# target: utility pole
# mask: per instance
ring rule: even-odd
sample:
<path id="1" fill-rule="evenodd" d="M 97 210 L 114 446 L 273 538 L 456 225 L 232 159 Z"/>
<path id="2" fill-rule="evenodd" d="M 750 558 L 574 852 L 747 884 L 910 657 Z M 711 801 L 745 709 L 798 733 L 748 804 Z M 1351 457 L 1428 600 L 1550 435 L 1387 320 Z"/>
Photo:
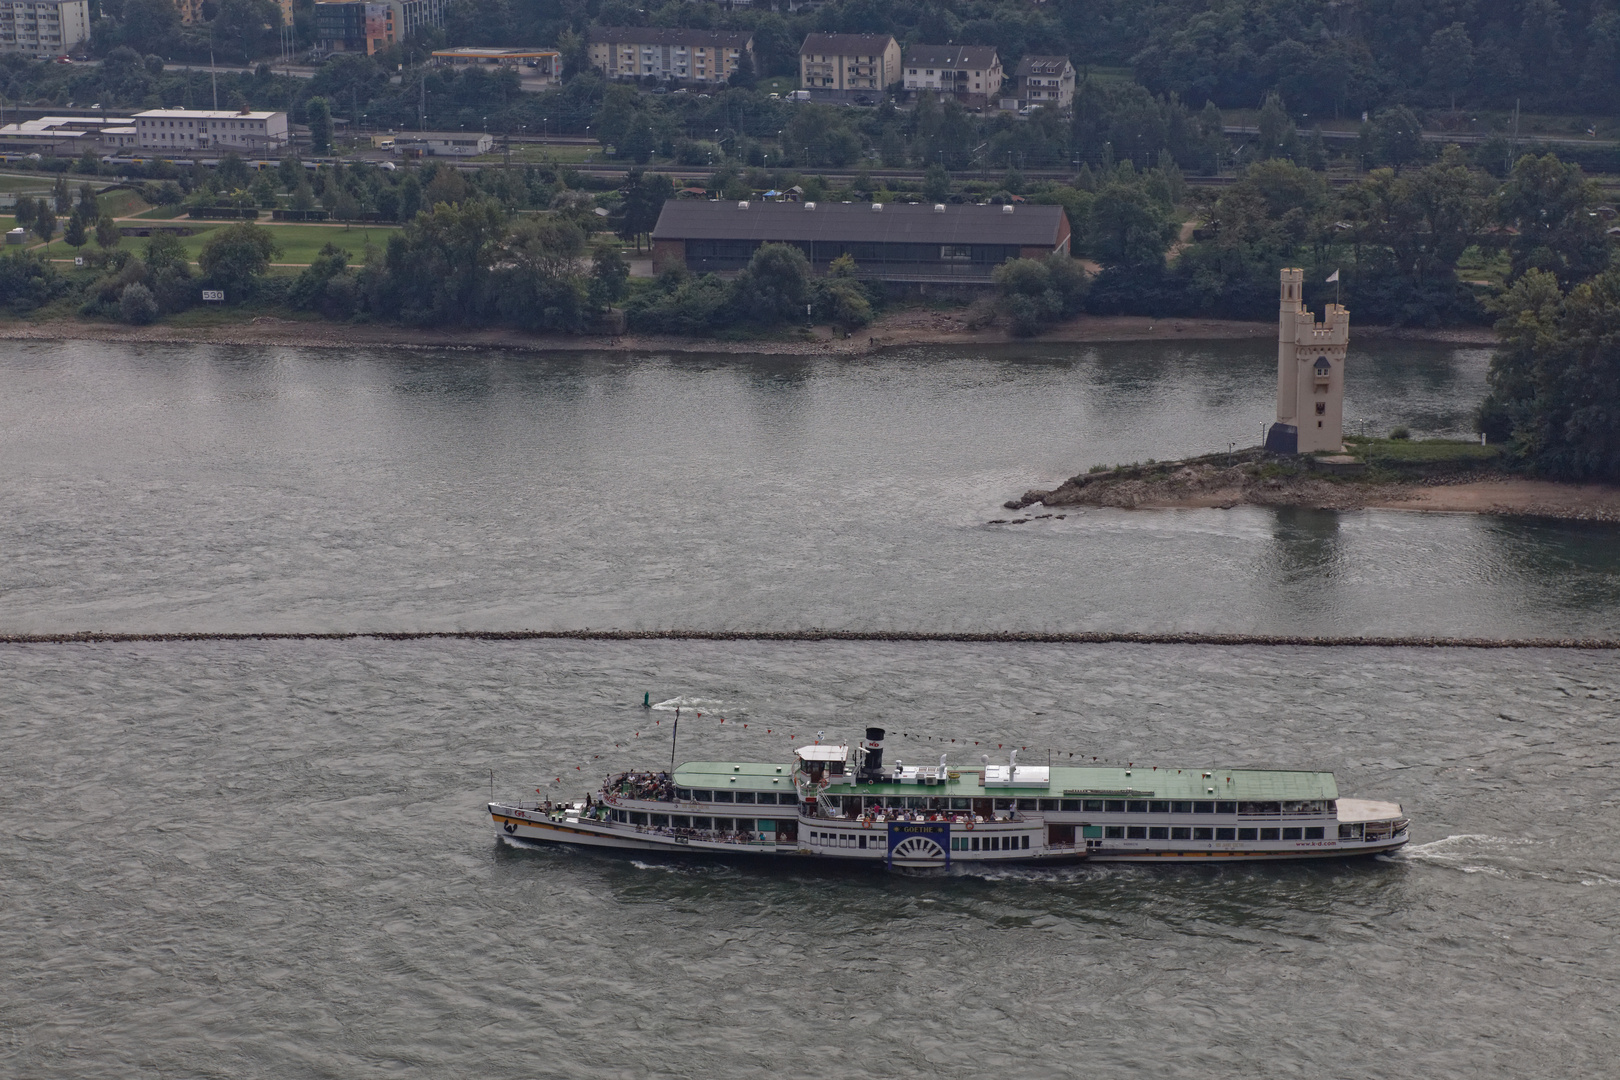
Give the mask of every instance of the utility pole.
<path id="1" fill-rule="evenodd" d="M 215 68 L 214 53 L 210 47 L 210 63 L 213 103 L 213 110 L 218 112 L 217 81 L 217 71 Z"/>

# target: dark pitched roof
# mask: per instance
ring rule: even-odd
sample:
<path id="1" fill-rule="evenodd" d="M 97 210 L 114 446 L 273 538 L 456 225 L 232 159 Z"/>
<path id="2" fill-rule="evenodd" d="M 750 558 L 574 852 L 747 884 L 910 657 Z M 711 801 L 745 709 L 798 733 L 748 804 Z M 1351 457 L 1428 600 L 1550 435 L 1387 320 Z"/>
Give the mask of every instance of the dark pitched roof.
<path id="1" fill-rule="evenodd" d="M 1002 206 L 948 205 L 940 212 L 930 205 L 890 204 L 875 212 L 869 203 L 817 203 L 812 211 L 807 203 L 751 203 L 748 210 L 739 210 L 737 202 L 678 201 L 666 201 L 652 235 L 655 240 L 716 239 L 720 240 L 876 242 L 883 243 L 995 244 L 1056 247 L 1065 213 L 1060 206 L 1024 204 L 1007 214 Z"/>
<path id="2" fill-rule="evenodd" d="M 1035 75 L 1042 76 L 1061 75 L 1071 62 L 1064 56 L 1041 56 L 1027 55 L 1021 59 L 1015 73 L 1015 77 L 1022 78 Z"/>
<path id="3" fill-rule="evenodd" d="M 854 55 L 881 56 L 894 39 L 890 34 L 843 34 L 811 33 L 805 38 L 800 50 L 800 56 L 809 54 L 849 56 Z"/>
<path id="4" fill-rule="evenodd" d="M 996 49 L 991 46 L 915 45 L 906 50 L 903 61 L 904 66 L 925 66 L 939 68 L 969 68 L 988 69 L 996 63 Z"/>
<path id="5" fill-rule="evenodd" d="M 747 48 L 753 34 L 747 32 L 627 27 L 591 27 L 586 30 L 586 43 L 688 46 L 734 48 Z"/>

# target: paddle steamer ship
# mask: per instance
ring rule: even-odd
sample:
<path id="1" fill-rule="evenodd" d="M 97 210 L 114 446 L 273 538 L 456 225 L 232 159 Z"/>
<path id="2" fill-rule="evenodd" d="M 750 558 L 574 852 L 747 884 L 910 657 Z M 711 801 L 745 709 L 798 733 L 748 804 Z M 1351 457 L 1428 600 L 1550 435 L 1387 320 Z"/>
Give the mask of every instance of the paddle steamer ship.
<path id="1" fill-rule="evenodd" d="M 1408 842 L 1408 822 L 1397 803 L 1340 798 L 1332 773 L 1302 771 L 1033 766 L 1018 764 L 1014 751 L 1006 763 L 953 769 L 943 756 L 938 766 L 883 765 L 883 729 L 870 728 L 853 754 L 848 744 L 800 746 L 792 763 L 689 762 L 669 772 L 626 773 L 607 778 L 600 792 L 569 804 L 490 802 L 489 811 L 501 837 L 631 852 L 838 860 L 910 868 L 940 868 L 959 865 L 1188 860 L 1283 860 L 1370 855 L 1392 851 Z"/>

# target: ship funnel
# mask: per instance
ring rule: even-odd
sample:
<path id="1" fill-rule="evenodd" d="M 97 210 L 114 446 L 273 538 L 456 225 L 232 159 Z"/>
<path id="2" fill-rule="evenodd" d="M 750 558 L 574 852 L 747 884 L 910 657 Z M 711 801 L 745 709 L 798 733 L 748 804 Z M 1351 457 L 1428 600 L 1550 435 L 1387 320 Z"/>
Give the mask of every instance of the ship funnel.
<path id="1" fill-rule="evenodd" d="M 861 749 L 864 756 L 859 772 L 859 781 L 864 782 L 876 782 L 881 778 L 883 758 L 883 751 L 885 731 L 881 728 L 869 727 L 866 731 L 866 736 L 861 745 Z"/>

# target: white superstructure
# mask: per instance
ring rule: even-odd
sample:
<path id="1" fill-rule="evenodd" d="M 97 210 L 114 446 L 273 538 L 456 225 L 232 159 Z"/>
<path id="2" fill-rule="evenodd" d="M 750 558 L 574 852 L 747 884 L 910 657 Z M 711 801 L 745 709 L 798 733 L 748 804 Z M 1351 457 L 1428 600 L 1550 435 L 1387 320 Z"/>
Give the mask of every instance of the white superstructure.
<path id="1" fill-rule="evenodd" d="M 689 762 L 672 772 L 626 773 L 608 777 L 599 791 L 576 803 L 490 802 L 488 809 L 502 837 L 631 851 L 819 858 L 916 868 L 947 867 L 961 862 L 1050 864 L 1079 861 L 1274 861 L 1381 854 L 1408 842 L 1408 823 L 1397 803 L 1339 798 L 1332 773 L 1271 770 L 1019 766 L 1013 753 L 1006 764 L 953 768 L 943 756 L 938 765 L 883 767 L 883 730 L 873 728 L 853 755 L 846 744 L 800 747 L 793 763 Z"/>
<path id="2" fill-rule="evenodd" d="M 137 113 L 131 120 L 136 130 L 137 144 L 142 148 L 200 151 L 220 151 L 259 152 L 283 146 L 288 142 L 288 126 L 286 112 L 271 112 L 158 109 Z"/>

